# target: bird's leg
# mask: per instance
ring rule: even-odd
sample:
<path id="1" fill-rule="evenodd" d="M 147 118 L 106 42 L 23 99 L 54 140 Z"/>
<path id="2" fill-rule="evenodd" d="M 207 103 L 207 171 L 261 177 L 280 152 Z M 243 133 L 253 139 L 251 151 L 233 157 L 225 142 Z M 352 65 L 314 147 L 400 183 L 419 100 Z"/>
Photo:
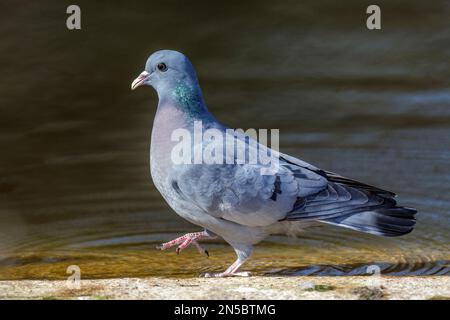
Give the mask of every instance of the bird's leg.
<path id="1" fill-rule="evenodd" d="M 180 237 L 170 241 L 157 246 L 157 249 L 165 250 L 174 246 L 178 245 L 176 251 L 178 255 L 183 249 L 187 248 L 190 244 L 194 244 L 200 253 L 209 256 L 208 251 L 201 246 L 198 242 L 199 240 L 208 239 L 213 239 L 217 236 L 212 235 L 205 230 L 201 232 L 195 232 L 186 234 Z"/>
<path id="2" fill-rule="evenodd" d="M 236 253 L 238 257 L 236 261 L 231 265 L 223 272 L 219 273 L 208 273 L 204 274 L 204 277 L 229 277 L 234 276 L 247 277 L 251 275 L 250 272 L 237 272 L 240 267 L 244 264 L 251 254 L 252 250 L 252 246 L 248 246 L 244 248 L 245 249 L 239 248 L 241 249 L 235 248 Z"/>
<path id="3" fill-rule="evenodd" d="M 203 276 L 208 278 L 211 277 L 247 277 L 251 275 L 249 272 L 236 272 L 245 261 L 243 261 L 239 259 L 237 259 L 234 263 L 227 268 L 224 272 L 218 273 L 207 273 Z"/>

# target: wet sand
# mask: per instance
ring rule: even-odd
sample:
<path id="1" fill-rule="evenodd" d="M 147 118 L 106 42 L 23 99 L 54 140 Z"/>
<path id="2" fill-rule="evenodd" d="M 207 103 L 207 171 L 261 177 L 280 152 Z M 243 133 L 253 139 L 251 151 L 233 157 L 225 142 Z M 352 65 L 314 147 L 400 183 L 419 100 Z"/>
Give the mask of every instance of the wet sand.
<path id="1" fill-rule="evenodd" d="M 67 282 L 58 280 L 32 280 L 0 281 L 0 299 L 76 299 L 97 300 L 120 299 L 238 299 L 278 299 L 282 300 L 297 299 L 442 299 L 450 299 L 450 276 L 404 277 L 370 277 L 358 276 L 336 277 L 272 277 L 252 276 L 244 278 L 200 278 L 174 279 L 153 277 L 143 278 L 121 278 L 115 279 L 81 280 L 79 289 L 68 287 Z"/>

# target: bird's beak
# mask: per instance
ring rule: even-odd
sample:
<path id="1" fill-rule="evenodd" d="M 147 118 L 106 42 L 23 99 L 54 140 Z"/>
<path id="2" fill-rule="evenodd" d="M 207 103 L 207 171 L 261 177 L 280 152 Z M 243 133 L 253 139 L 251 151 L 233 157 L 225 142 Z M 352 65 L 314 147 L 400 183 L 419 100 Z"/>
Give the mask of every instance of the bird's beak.
<path id="1" fill-rule="evenodd" d="M 144 71 L 132 82 L 131 86 L 131 90 L 133 90 L 140 86 L 142 86 L 149 77 L 150 75 L 151 74 L 146 71 Z"/>

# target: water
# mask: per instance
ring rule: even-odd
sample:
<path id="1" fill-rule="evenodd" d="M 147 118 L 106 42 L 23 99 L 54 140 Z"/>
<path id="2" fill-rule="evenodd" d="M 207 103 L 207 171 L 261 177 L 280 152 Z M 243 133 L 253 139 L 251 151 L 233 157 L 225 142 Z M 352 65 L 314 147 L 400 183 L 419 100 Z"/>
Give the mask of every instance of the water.
<path id="1" fill-rule="evenodd" d="M 207 245 L 212 257 L 205 259 L 192 248 L 178 256 L 173 252 L 158 252 L 154 245 L 198 228 L 180 219 L 163 201 L 150 180 L 148 160 L 150 130 L 157 100 L 151 88 L 130 92 L 130 83 L 141 71 L 149 53 L 162 48 L 176 49 L 187 53 L 197 69 L 208 105 L 217 118 L 231 127 L 250 128 L 280 128 L 281 150 L 323 168 L 399 193 L 399 203 L 419 209 L 417 228 L 412 234 L 400 238 L 386 239 L 332 227 L 309 230 L 299 239 L 272 237 L 258 246 L 246 268 L 260 274 L 361 274 L 374 262 L 387 274 L 449 274 L 450 162 L 450 30 L 448 2 L 382 1 L 382 31 L 368 31 L 365 27 L 365 5 L 356 0 L 343 3 L 328 1 L 265 3 L 260 1 L 228 2 L 219 8 L 204 2 L 185 3 L 166 1 L 129 1 L 121 3 L 77 1 L 82 10 L 82 31 L 68 31 L 65 27 L 67 0 L 26 4 L 7 3 L 1 4 L 0 51 L 2 70 L 0 77 L 0 252 L 0 279 L 65 279 L 67 265 L 80 265 L 83 278 L 131 276 L 164 276 L 191 277 L 203 272 L 220 271 L 234 261 L 234 252 L 219 240 Z"/>

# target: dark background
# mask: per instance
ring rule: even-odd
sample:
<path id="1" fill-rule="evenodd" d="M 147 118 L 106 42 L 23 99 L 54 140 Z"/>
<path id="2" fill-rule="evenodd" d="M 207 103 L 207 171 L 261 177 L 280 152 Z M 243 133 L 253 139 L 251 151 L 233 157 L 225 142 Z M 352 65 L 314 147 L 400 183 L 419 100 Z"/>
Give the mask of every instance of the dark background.
<path id="1" fill-rule="evenodd" d="M 448 1 L 376 1 L 381 8 L 382 30 L 369 31 L 366 27 L 366 8 L 372 2 L 358 1 L 224 1 L 213 5 L 207 1 L 126 1 L 119 4 L 108 1 L 17 1 L 0 4 L 0 151 L 0 278 L 29 277 L 50 277 L 69 262 L 92 262 L 90 276 L 121 276 L 125 274 L 170 274 L 180 269 L 180 262 L 170 254 L 162 255 L 153 251 L 153 243 L 165 240 L 176 234 L 196 229 L 171 211 L 154 188 L 150 179 L 148 160 L 151 126 L 157 102 L 156 94 L 148 88 L 130 92 L 130 83 L 142 70 L 148 56 L 159 48 L 183 51 L 195 65 L 209 108 L 221 122 L 236 128 L 280 128 L 280 150 L 319 166 L 399 193 L 401 204 L 415 207 L 420 211 L 416 232 L 399 239 L 382 239 L 349 231 L 330 229 L 305 235 L 304 240 L 272 239 L 261 245 L 263 253 L 272 256 L 282 246 L 285 256 L 273 265 L 256 254 L 256 262 L 265 272 L 284 265 L 288 259 L 293 267 L 321 263 L 335 264 L 386 261 L 414 265 L 449 259 L 450 178 L 450 5 Z M 66 27 L 66 9 L 71 3 L 81 6 L 82 31 L 69 31 Z M 99 271 L 97 262 L 106 256 L 124 267 Z M 161 266 L 169 258 L 174 267 L 168 271 Z M 185 272 L 191 274 L 203 261 Z M 301 250 L 312 250 L 306 259 Z M 147 266 L 146 270 L 134 271 L 143 264 Z"/>

